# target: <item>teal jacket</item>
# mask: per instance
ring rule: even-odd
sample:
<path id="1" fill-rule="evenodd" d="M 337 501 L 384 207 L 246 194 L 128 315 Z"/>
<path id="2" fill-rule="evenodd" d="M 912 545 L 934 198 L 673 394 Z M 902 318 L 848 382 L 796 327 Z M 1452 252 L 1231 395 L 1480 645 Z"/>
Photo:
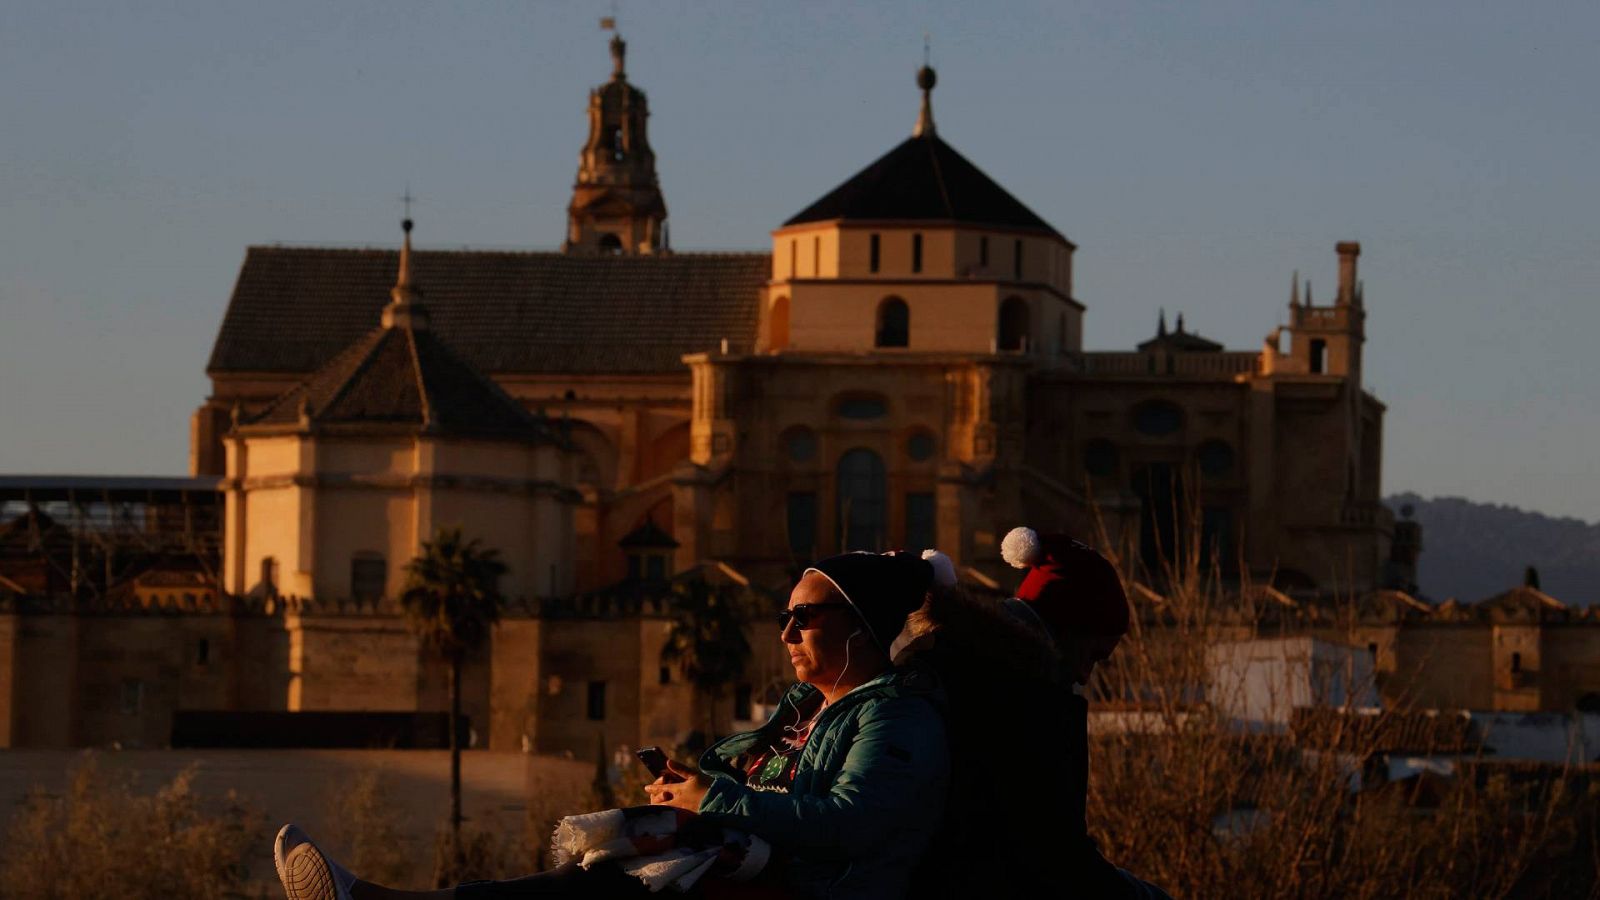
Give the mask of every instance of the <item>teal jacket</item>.
<path id="1" fill-rule="evenodd" d="M 750 789 L 735 761 L 748 750 L 759 749 L 790 724 L 814 712 L 822 701 L 821 692 L 809 684 L 791 686 L 773 717 L 759 730 L 730 736 L 708 748 L 699 763 L 712 782 L 699 811 L 772 842 L 787 885 L 798 897 L 891 899 L 905 896 L 912 873 L 938 826 L 948 786 L 949 760 L 941 705 L 943 695 L 930 671 L 898 668 L 867 682 L 821 712 L 801 752 L 790 793 Z"/>

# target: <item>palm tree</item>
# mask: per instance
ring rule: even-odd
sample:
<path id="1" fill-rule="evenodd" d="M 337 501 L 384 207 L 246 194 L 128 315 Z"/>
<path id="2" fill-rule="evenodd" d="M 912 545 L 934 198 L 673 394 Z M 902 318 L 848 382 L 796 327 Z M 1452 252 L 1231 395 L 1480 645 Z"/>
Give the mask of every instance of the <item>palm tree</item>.
<path id="1" fill-rule="evenodd" d="M 493 626 L 498 622 L 503 599 L 498 590 L 498 578 L 507 571 L 496 550 L 483 547 L 477 539 L 465 540 L 461 527 L 440 527 L 432 541 L 423 541 L 422 553 L 406 564 L 406 586 L 401 601 L 408 624 L 426 650 L 447 664 L 450 711 L 449 727 L 451 816 L 450 821 L 451 856 L 458 871 L 463 864 L 460 830 L 462 821 L 460 769 L 461 751 L 457 724 L 461 716 L 461 672 L 464 662 L 483 646 Z"/>
<path id="2" fill-rule="evenodd" d="M 752 654 L 743 626 L 744 619 L 736 590 L 715 588 L 701 578 L 677 582 L 673 587 L 673 623 L 660 655 L 664 663 L 674 664 L 707 701 L 707 738 L 711 738 L 715 731 L 715 709 L 725 687 L 743 676 Z"/>

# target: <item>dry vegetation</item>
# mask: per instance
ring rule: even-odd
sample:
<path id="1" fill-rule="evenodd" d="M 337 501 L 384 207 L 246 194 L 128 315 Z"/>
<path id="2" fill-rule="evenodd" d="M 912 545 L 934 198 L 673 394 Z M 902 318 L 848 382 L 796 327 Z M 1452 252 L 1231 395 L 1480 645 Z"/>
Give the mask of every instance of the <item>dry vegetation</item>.
<path id="1" fill-rule="evenodd" d="M 1310 751 L 1285 734 L 1235 728 L 1205 700 L 1206 648 L 1217 640 L 1239 636 L 1241 613 L 1236 589 L 1225 590 L 1194 567 L 1182 572 L 1168 567 L 1160 606 L 1135 598 L 1141 616 L 1094 687 L 1097 708 L 1137 710 L 1144 718 L 1144 733 L 1096 734 L 1091 748 L 1090 828 L 1109 859 L 1182 898 L 1600 898 L 1599 777 L 1593 772 L 1468 760 L 1453 776 L 1407 779 L 1373 787 L 1370 769 L 1364 790 L 1351 789 L 1376 750 L 1369 737 L 1382 731 L 1370 717 L 1347 733 L 1326 735 L 1320 746 L 1338 746 L 1340 753 Z"/>
<path id="2" fill-rule="evenodd" d="M 59 798 L 36 790 L 8 825 L 0 852 L 0 895 L 45 900 L 115 896 L 127 900 L 167 900 L 171 898 L 223 898 L 253 896 L 247 883 L 246 860 L 260 853 L 261 816 L 230 794 L 220 800 L 198 798 L 191 789 L 193 772 L 186 771 L 152 794 L 139 793 L 127 777 L 103 769 L 91 755 L 73 770 L 69 789 Z"/>

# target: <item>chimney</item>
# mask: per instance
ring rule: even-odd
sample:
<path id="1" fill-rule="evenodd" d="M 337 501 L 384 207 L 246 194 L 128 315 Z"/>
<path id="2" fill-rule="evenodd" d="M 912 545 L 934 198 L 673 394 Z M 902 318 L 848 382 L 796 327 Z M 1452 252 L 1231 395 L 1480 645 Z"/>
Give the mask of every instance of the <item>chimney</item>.
<path id="1" fill-rule="evenodd" d="M 1360 254 L 1360 244 L 1356 242 L 1340 242 L 1335 246 L 1339 257 L 1339 277 L 1337 303 L 1341 305 L 1349 305 L 1354 302 L 1357 280 L 1357 259 Z"/>

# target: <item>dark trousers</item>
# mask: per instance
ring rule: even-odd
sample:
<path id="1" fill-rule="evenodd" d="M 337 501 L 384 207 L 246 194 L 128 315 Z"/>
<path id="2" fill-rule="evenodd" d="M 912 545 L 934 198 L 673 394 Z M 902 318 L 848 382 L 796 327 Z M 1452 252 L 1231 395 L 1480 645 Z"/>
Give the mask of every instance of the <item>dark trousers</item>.
<path id="1" fill-rule="evenodd" d="M 456 888 L 457 900 L 516 900 L 520 898 L 641 898 L 653 896 L 640 880 L 611 865 L 600 864 L 586 870 L 573 861 L 549 871 L 506 881 L 482 881 L 463 883 Z"/>
<path id="2" fill-rule="evenodd" d="M 517 900 L 523 898 L 641 898 L 653 897 L 642 881 L 625 873 L 615 866 L 602 863 L 586 870 L 573 861 L 543 873 L 505 881 L 483 881 L 463 883 L 456 888 L 457 900 Z M 750 882 L 735 882 L 717 878 L 705 878 L 686 894 L 671 892 L 672 897 L 698 898 L 702 900 L 787 900 L 788 895 L 772 873 Z"/>

